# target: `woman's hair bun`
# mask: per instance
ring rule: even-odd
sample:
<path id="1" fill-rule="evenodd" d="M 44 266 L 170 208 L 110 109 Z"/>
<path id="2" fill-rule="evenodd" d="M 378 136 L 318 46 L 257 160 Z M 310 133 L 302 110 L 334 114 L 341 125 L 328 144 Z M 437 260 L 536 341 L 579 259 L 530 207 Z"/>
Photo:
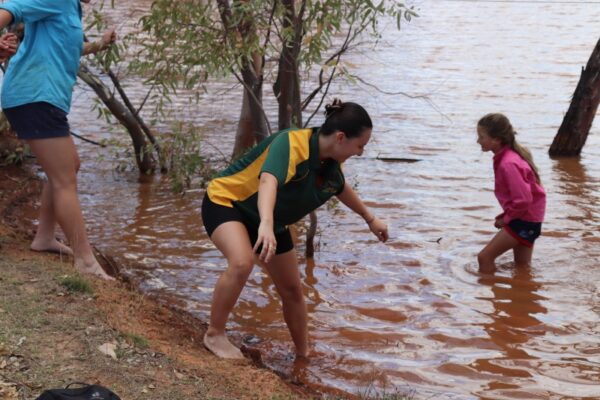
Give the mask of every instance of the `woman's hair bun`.
<path id="1" fill-rule="evenodd" d="M 332 115 L 334 113 L 343 109 L 344 104 L 340 99 L 336 98 L 335 97 L 333 101 L 331 104 L 327 104 L 325 107 L 325 116 L 328 117 Z"/>

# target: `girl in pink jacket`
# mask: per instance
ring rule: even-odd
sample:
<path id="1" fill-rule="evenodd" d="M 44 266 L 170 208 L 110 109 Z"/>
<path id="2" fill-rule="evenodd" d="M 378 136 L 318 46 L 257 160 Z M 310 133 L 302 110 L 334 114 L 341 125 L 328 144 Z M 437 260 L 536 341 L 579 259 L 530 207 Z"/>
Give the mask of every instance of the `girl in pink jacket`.
<path id="1" fill-rule="evenodd" d="M 544 218 L 546 202 L 546 196 L 530 152 L 516 141 L 515 137 L 516 133 L 507 117 L 501 114 L 486 114 L 477 124 L 478 143 L 484 152 L 490 151 L 494 153 L 495 194 L 504 212 L 496 217 L 495 226 L 500 230 L 478 255 L 479 271 L 485 273 L 492 273 L 495 269 L 495 259 L 512 248 L 515 264 L 518 268 L 530 266 L 533 250 L 534 242 L 541 233 L 541 226 Z"/>

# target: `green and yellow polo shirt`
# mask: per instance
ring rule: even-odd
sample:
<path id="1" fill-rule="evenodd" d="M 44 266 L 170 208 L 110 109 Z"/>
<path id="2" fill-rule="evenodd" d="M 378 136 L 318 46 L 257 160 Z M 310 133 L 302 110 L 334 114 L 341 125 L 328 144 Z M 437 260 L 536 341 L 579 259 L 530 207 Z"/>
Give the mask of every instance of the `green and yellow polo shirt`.
<path id="1" fill-rule="evenodd" d="M 211 201 L 222 206 L 235 207 L 247 218 L 249 223 L 259 226 L 260 220 L 257 204 L 260 173 L 268 172 L 277 178 L 278 184 L 276 201 L 274 209 L 274 230 L 276 234 L 284 231 L 288 225 L 296 222 L 335 195 L 340 194 L 344 187 L 345 180 L 339 163 L 331 159 L 319 162 L 318 128 L 311 129 L 292 129 L 281 131 L 265 139 L 230 166 L 209 183 L 207 193 Z"/>

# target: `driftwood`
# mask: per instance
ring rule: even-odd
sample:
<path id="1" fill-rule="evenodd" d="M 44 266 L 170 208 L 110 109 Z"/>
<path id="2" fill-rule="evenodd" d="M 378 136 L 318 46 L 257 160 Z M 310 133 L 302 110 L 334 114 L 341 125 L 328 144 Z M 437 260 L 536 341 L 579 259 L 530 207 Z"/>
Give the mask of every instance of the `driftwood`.
<path id="1" fill-rule="evenodd" d="M 395 157 L 386 157 L 378 156 L 374 159 L 386 162 L 410 163 L 413 163 L 421 161 L 420 159 L 407 158 Z"/>
<path id="2" fill-rule="evenodd" d="M 585 143 L 594 119 L 600 100 L 600 39 L 596 45 L 585 68 L 582 68 L 581 77 L 573 95 L 571 103 L 568 110 L 549 150 L 550 156 L 576 156 L 580 154 Z"/>

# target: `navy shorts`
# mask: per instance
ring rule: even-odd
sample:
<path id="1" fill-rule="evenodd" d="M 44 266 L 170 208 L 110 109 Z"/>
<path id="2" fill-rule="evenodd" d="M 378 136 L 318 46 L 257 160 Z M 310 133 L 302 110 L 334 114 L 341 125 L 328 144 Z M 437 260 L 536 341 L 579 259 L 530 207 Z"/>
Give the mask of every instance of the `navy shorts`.
<path id="1" fill-rule="evenodd" d="M 15 107 L 2 109 L 12 128 L 17 134 L 18 138 L 22 140 L 45 139 L 50 138 L 65 137 L 70 135 L 70 129 L 67 117 L 67 113 L 61 109 L 47 102 L 34 102 Z"/>
<path id="2" fill-rule="evenodd" d="M 531 222 L 518 219 L 514 219 L 507 224 L 504 228 L 508 233 L 516 239 L 522 244 L 528 247 L 532 247 L 536 239 L 540 236 L 542 223 L 540 222 Z"/>
<path id="3" fill-rule="evenodd" d="M 204 226 L 210 238 L 217 227 L 226 222 L 233 221 L 241 222 L 245 226 L 253 247 L 258 237 L 258 227 L 250 224 L 238 209 L 234 207 L 228 207 L 217 204 L 211 201 L 206 193 L 202 203 L 202 217 Z M 294 249 L 294 244 L 289 229 L 286 229 L 285 232 L 274 235 L 277 243 L 276 254 L 282 254 Z M 257 250 L 258 254 L 262 249 L 262 244 Z"/>

